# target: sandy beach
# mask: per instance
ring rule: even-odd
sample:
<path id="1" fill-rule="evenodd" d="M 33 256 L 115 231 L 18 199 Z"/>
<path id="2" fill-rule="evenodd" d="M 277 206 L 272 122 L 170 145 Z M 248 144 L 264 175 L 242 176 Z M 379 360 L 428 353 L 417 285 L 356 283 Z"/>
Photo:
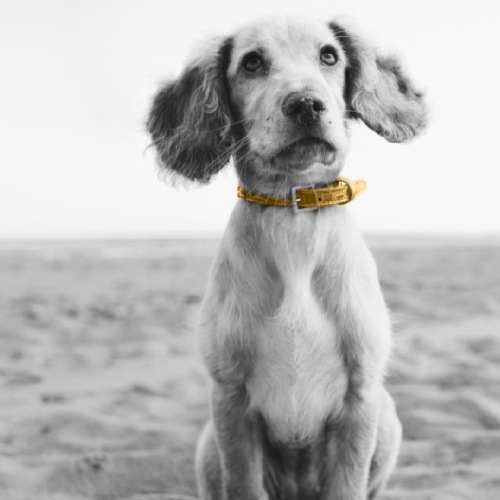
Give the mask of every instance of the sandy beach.
<path id="1" fill-rule="evenodd" d="M 0 253 L 0 500 L 164 500 L 196 495 L 193 462 L 195 442 L 208 414 L 208 382 L 196 351 L 194 325 L 205 286 L 208 269 L 217 246 L 216 240 L 112 241 L 1 243 Z M 373 238 L 368 238 L 378 263 L 381 283 L 394 319 L 395 357 L 387 384 L 395 399 L 404 429 L 404 441 L 398 465 L 382 500 L 498 500 L 500 494 L 500 244 L 496 239 Z"/>

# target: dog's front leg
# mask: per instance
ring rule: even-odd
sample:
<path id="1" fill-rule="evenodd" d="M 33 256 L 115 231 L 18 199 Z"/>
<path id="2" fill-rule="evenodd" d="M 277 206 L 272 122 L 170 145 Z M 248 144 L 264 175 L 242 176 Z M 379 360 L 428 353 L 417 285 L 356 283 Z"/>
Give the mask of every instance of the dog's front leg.
<path id="1" fill-rule="evenodd" d="M 262 443 L 260 427 L 256 417 L 247 412 L 248 400 L 246 389 L 242 386 L 216 384 L 213 390 L 212 399 L 212 409 L 217 442 L 219 449 L 222 471 L 223 489 L 225 496 L 224 500 L 267 500 L 268 497 L 263 486 Z"/>
<path id="2" fill-rule="evenodd" d="M 358 399 L 346 403 L 346 408 L 340 421 L 329 425 L 327 433 L 327 456 L 324 481 L 320 500 L 366 500 L 368 496 L 367 490 L 370 467 L 376 444 L 378 404 L 375 398 L 370 397 L 366 399 Z"/>

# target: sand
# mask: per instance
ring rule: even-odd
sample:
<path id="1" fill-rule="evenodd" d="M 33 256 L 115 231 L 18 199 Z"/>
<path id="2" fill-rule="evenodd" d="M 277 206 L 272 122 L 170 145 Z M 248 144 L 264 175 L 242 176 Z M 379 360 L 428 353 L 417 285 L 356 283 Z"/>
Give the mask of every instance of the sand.
<path id="1" fill-rule="evenodd" d="M 216 248 L 217 241 L 154 241 L 146 242 L 2 243 L 0 249 L 0 500 L 166 500 L 197 496 L 192 464 L 196 438 L 208 414 L 208 383 L 196 353 L 193 327 L 205 285 L 209 264 Z M 497 240 L 388 238 L 370 238 L 379 266 L 382 285 L 394 318 L 395 358 L 388 381 L 404 426 L 404 441 L 397 469 L 382 499 L 407 500 L 500 499 L 500 246 Z"/>

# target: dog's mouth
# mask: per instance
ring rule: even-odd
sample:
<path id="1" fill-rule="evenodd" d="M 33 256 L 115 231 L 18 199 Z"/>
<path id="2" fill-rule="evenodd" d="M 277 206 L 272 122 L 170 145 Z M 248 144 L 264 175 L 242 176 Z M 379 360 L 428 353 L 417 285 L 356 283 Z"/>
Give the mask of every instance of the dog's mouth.
<path id="1" fill-rule="evenodd" d="M 335 151 L 334 145 L 321 137 L 307 136 L 294 141 L 278 151 L 274 158 L 283 160 L 296 162 L 299 161 L 317 161 L 328 164 L 333 162 Z"/>

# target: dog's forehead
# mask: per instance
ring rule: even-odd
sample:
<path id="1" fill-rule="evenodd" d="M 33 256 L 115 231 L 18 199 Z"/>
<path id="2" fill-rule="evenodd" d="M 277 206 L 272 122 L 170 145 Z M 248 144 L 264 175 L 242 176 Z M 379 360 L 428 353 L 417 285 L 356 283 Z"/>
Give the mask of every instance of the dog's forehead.
<path id="1" fill-rule="evenodd" d="M 316 48 L 322 44 L 327 43 L 336 43 L 333 34 L 326 23 L 312 20 L 302 20 L 293 18 L 281 17 L 271 17 L 261 19 L 245 26 L 234 36 L 234 53 L 238 55 L 249 50 L 261 49 L 271 53 L 296 52 L 301 50 L 305 51 L 311 48 Z"/>

